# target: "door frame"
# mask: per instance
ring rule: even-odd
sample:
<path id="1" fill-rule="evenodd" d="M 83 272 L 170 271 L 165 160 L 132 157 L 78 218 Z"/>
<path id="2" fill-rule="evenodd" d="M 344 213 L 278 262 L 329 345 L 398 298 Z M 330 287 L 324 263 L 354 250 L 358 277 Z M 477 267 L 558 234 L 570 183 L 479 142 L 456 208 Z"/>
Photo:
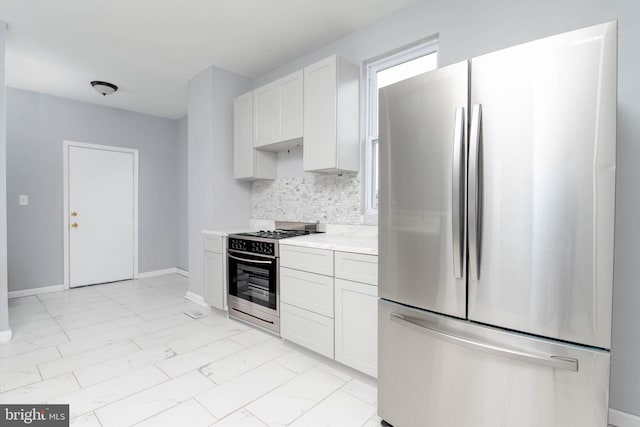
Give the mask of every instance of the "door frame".
<path id="1" fill-rule="evenodd" d="M 104 145 L 95 144 L 64 140 L 63 145 L 63 241 L 64 248 L 63 255 L 64 259 L 63 263 L 64 267 L 64 278 L 63 289 L 70 289 L 70 244 L 69 240 L 70 236 L 69 205 L 69 151 L 70 147 L 77 147 L 107 151 L 111 151 L 129 153 L 133 155 L 133 164 L 134 168 L 133 173 L 133 235 L 133 278 L 137 279 L 139 274 L 138 267 L 138 194 L 139 172 L 139 150 L 135 149 Z"/>

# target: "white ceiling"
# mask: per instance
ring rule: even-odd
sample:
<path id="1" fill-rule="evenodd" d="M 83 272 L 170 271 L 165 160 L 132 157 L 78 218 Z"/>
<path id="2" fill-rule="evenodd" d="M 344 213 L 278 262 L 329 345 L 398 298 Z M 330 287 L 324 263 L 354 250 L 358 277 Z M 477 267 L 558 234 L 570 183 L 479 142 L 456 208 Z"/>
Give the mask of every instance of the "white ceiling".
<path id="1" fill-rule="evenodd" d="M 255 77 L 302 55 L 327 44 L 419 0 L 99 0 L 0 0 L 0 20 L 7 22 L 6 67 L 6 86 L 171 118 L 180 118 L 186 114 L 188 80 L 211 64 L 248 77 Z M 117 84 L 120 89 L 116 94 L 104 97 L 93 90 L 88 83 L 93 80 L 102 80 Z"/>

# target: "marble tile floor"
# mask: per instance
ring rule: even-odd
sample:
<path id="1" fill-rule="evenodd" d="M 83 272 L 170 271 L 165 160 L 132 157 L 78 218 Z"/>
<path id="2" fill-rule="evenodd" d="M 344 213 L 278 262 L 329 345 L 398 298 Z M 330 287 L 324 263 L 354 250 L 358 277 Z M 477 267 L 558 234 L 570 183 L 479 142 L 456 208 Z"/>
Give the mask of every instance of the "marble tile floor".
<path id="1" fill-rule="evenodd" d="M 172 274 L 144 279 L 93 286 L 9 300 L 10 323 L 14 336 L 12 342 L 0 345 L 0 403 L 69 403 L 73 426 L 244 426 L 305 426 L 380 426 L 380 420 L 376 415 L 376 383 L 374 379 L 240 322 L 228 319 L 222 312 L 208 310 L 185 299 L 187 278 Z M 205 312 L 206 317 L 194 319 L 184 314 L 185 309 Z"/>

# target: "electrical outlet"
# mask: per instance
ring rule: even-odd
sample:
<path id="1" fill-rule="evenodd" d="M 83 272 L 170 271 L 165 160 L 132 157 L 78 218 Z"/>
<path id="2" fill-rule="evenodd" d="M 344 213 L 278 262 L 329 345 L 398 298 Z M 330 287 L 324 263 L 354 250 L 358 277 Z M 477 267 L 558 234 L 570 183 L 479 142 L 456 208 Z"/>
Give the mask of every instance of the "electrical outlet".
<path id="1" fill-rule="evenodd" d="M 27 206 L 29 203 L 29 199 L 28 195 L 19 195 L 19 205 L 22 206 Z"/>

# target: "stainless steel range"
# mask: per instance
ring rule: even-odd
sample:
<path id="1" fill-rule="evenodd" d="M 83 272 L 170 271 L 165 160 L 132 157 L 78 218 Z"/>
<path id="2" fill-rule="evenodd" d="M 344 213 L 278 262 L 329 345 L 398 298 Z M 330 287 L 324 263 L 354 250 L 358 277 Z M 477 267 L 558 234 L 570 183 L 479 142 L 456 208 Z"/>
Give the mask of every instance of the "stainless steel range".
<path id="1" fill-rule="evenodd" d="M 272 230 L 233 234 L 228 236 L 228 304 L 230 316 L 253 324 L 279 334 L 280 330 L 279 319 L 279 255 L 278 240 L 285 238 L 294 237 L 311 233 L 318 232 L 318 224 L 287 222 L 276 222 L 276 229 Z"/>

